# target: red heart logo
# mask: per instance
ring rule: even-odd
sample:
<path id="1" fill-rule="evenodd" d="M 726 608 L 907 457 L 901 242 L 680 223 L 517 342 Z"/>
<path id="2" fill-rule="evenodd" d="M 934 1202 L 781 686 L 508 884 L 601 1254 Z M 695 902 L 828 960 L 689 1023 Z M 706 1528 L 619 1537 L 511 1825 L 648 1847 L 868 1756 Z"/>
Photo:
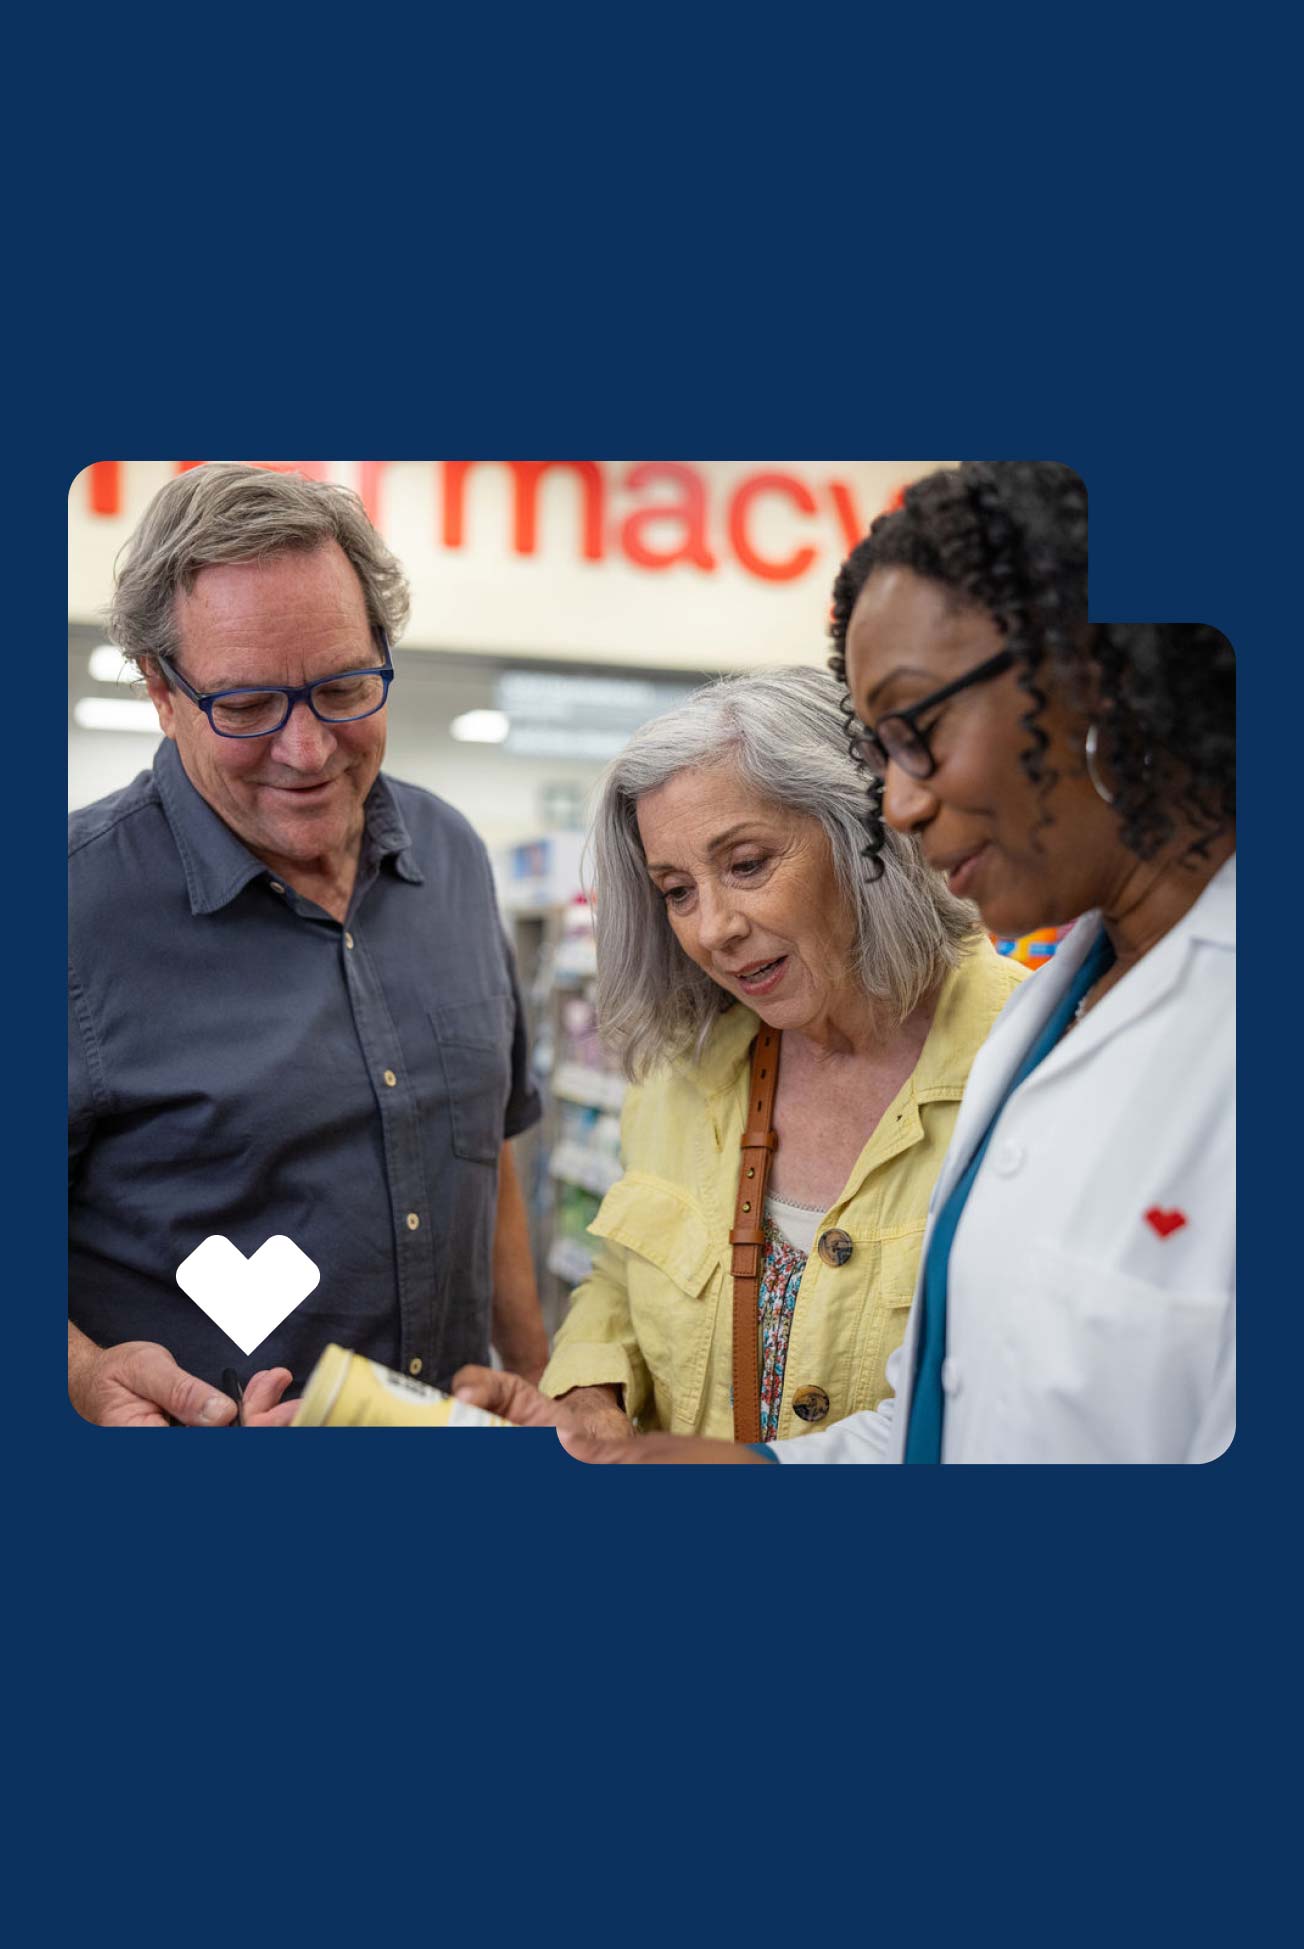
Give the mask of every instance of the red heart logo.
<path id="1" fill-rule="evenodd" d="M 1146 1220 L 1161 1238 L 1165 1238 L 1182 1227 L 1188 1222 L 1184 1213 L 1176 1209 L 1166 1211 L 1154 1206 L 1144 1214 Z"/>

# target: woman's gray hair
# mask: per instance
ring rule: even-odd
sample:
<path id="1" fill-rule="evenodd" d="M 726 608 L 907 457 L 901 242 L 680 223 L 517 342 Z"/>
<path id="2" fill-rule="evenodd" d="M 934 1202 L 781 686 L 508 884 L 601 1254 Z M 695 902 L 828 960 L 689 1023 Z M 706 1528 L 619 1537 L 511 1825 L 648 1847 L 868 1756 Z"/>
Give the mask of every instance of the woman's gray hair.
<path id="1" fill-rule="evenodd" d="M 728 766 L 739 781 L 771 803 L 817 820 L 829 841 L 837 878 L 856 916 L 855 965 L 863 991 L 895 1021 L 904 1020 L 938 985 L 980 931 L 975 908 L 951 895 L 912 841 L 888 830 L 879 880 L 870 879 L 865 857 L 866 782 L 848 754 L 839 684 L 818 670 L 794 667 L 720 679 L 641 728 L 604 773 L 597 789 L 590 848 L 597 955 L 597 1010 L 602 1037 L 634 1082 L 677 1055 L 700 1055 L 715 1021 L 732 998 L 686 955 L 672 934 L 663 899 L 651 882 L 637 826 L 637 801 L 685 771 Z"/>
<path id="2" fill-rule="evenodd" d="M 359 577 L 372 627 L 383 631 L 392 646 L 409 617 L 409 592 L 404 572 L 371 523 L 358 496 L 343 487 L 241 463 L 209 461 L 173 479 L 157 493 L 117 559 L 115 591 L 107 619 L 111 640 L 139 666 L 156 655 L 175 660 L 178 652 L 175 600 L 206 566 L 261 560 L 291 550 L 310 551 L 332 540 L 339 544 Z"/>

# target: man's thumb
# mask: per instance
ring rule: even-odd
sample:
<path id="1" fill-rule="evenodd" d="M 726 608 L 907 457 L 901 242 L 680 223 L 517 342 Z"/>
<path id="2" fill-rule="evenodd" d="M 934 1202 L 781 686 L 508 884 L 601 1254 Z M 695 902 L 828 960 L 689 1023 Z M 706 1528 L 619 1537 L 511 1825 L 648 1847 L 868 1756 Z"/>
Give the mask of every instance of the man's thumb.
<path id="1" fill-rule="evenodd" d="M 205 1382 L 179 1368 L 167 1351 L 160 1347 L 139 1355 L 132 1381 L 138 1391 L 153 1401 L 176 1421 L 188 1426 L 223 1426 L 234 1420 L 237 1410 L 234 1402 Z"/>

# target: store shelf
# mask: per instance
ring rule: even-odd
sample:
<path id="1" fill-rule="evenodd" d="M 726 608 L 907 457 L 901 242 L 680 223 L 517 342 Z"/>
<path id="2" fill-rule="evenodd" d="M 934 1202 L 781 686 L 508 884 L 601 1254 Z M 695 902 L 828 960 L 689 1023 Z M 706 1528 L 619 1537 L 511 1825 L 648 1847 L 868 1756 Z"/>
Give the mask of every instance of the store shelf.
<path id="1" fill-rule="evenodd" d="M 605 1153 L 586 1149 L 577 1144 L 562 1142 L 553 1149 L 548 1162 L 549 1173 L 554 1178 L 580 1187 L 598 1196 L 603 1196 L 623 1173 L 619 1160 Z"/>
<path id="2" fill-rule="evenodd" d="M 624 1077 L 610 1071 L 596 1070 L 579 1063 L 565 1062 L 558 1066 L 550 1085 L 553 1095 L 570 1102 L 611 1111 L 620 1110 L 625 1094 Z"/>
<path id="3" fill-rule="evenodd" d="M 596 952 L 591 939 L 563 939 L 557 949 L 553 967 L 554 979 L 572 984 L 583 982 L 596 976 Z"/>
<path id="4" fill-rule="evenodd" d="M 572 1286 L 580 1284 L 590 1276 L 592 1269 L 591 1255 L 585 1247 L 576 1240 L 560 1237 L 555 1239 L 550 1249 L 547 1261 L 548 1269 L 563 1281 Z"/>

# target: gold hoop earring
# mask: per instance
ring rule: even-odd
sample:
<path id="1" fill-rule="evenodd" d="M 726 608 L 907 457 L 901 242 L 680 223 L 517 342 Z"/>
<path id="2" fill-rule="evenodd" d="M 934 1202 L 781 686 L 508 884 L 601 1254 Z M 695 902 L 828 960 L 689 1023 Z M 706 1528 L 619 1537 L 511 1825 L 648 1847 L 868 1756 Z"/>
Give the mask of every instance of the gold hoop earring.
<path id="1" fill-rule="evenodd" d="M 1086 770 L 1091 783 L 1099 798 L 1107 805 L 1113 806 L 1116 795 L 1105 787 L 1097 771 L 1096 766 L 1099 740 L 1097 724 L 1093 721 L 1089 726 L 1086 733 L 1084 751 Z"/>

